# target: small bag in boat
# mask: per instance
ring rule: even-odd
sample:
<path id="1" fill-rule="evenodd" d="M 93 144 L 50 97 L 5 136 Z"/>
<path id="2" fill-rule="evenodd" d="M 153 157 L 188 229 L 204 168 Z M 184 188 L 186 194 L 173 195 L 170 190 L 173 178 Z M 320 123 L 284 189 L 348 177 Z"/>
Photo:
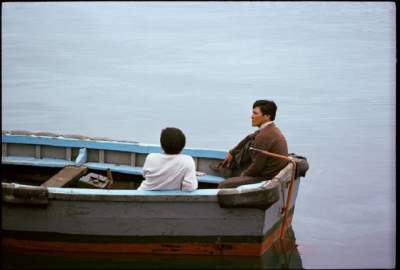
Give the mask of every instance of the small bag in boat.
<path id="1" fill-rule="evenodd" d="M 98 174 L 94 173 L 90 173 L 86 175 L 81 177 L 78 181 L 78 187 L 83 188 L 93 188 L 102 189 L 106 188 L 110 186 L 112 182 L 112 180 L 105 176 Z"/>

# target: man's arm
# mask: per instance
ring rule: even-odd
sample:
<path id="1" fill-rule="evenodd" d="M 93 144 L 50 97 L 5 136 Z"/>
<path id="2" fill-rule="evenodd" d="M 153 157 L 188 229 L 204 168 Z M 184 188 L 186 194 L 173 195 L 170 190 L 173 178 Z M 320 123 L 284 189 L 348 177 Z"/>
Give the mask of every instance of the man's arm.
<path id="1" fill-rule="evenodd" d="M 249 140 L 255 139 L 254 138 L 258 132 L 256 130 L 256 132 L 249 135 L 248 135 L 237 144 L 233 149 L 229 150 L 227 155 L 225 159 L 221 164 L 220 166 L 224 167 L 226 166 L 230 166 L 230 165 L 233 160 L 235 155 L 239 153 Z"/>
<path id="2" fill-rule="evenodd" d="M 229 151 L 229 153 L 233 156 L 239 152 L 241 151 L 241 150 L 249 140 L 254 139 L 255 135 L 255 133 L 251 133 L 253 134 L 248 135 L 237 144 L 234 148 Z"/>
<path id="3" fill-rule="evenodd" d="M 252 163 L 250 164 L 248 168 L 241 173 L 241 176 L 260 176 L 265 168 L 265 165 L 269 157 L 266 156 L 258 152 L 254 152 L 253 155 Z M 272 145 L 272 141 L 266 139 L 260 136 L 259 136 L 255 138 L 254 147 L 260 149 L 264 150 L 269 151 Z"/>

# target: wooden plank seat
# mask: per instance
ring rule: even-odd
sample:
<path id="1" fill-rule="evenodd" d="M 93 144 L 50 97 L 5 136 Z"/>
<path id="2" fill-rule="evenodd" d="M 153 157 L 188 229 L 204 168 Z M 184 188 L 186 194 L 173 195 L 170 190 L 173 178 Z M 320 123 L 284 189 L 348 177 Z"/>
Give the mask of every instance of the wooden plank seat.
<path id="1" fill-rule="evenodd" d="M 68 165 L 62 169 L 57 173 L 41 185 L 43 187 L 64 187 L 69 186 L 78 180 L 82 176 L 87 172 L 87 167 L 83 166 L 74 166 Z"/>
<path id="2" fill-rule="evenodd" d="M 27 165 L 35 166 L 52 167 L 58 167 L 62 168 L 68 165 L 74 165 L 75 162 L 66 160 L 46 158 L 40 159 L 30 157 L 2 156 L 2 164 Z M 109 169 L 113 172 L 117 172 L 126 174 L 137 175 L 142 175 L 143 171 L 142 167 L 138 167 L 126 165 L 122 165 L 107 163 L 87 162 L 82 164 L 89 169 L 93 169 L 98 170 L 105 171 Z M 197 177 L 199 182 L 207 183 L 218 184 L 224 180 L 224 178 L 218 176 L 210 175 L 203 175 Z"/>

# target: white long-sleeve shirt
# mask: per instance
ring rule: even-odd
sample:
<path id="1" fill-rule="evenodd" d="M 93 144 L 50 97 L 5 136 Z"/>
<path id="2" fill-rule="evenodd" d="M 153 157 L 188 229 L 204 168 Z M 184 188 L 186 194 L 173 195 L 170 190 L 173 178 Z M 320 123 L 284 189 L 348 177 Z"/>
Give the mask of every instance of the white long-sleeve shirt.
<path id="1" fill-rule="evenodd" d="M 143 168 L 143 175 L 145 179 L 138 188 L 138 190 L 177 190 L 192 191 L 198 188 L 198 181 L 196 175 L 195 164 L 192 157 L 184 154 L 177 154 L 173 155 L 157 153 L 150 153 L 146 158 Z"/>

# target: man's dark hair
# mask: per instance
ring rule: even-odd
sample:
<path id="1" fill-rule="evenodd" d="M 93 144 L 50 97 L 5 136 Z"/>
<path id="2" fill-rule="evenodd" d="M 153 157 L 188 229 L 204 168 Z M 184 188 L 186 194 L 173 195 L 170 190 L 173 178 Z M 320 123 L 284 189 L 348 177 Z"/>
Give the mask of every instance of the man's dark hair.
<path id="1" fill-rule="evenodd" d="M 257 100 L 253 105 L 253 110 L 255 107 L 259 107 L 261 111 L 264 115 L 266 114 L 270 115 L 270 119 L 273 121 L 275 118 L 276 113 L 277 109 L 277 105 L 272 101 L 268 100 Z"/>
<path id="2" fill-rule="evenodd" d="M 186 141 L 185 136 L 181 130 L 177 128 L 170 127 L 166 127 L 168 128 L 163 129 L 161 133 L 160 140 L 162 149 L 163 149 L 166 154 L 179 154 L 182 150 L 184 148 L 185 144 Z"/>

